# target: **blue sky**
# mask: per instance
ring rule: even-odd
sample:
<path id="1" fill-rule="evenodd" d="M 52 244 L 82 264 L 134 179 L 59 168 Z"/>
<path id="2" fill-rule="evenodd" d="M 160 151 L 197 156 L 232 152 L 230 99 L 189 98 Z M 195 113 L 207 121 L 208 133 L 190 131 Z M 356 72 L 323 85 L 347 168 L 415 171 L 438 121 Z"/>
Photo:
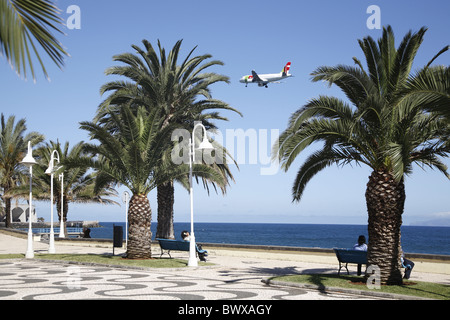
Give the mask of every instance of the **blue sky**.
<path id="1" fill-rule="evenodd" d="M 230 76 L 230 84 L 217 84 L 212 87 L 213 97 L 225 101 L 243 113 L 243 118 L 231 112 L 222 112 L 230 121 L 218 123 L 221 130 L 284 130 L 290 115 L 312 98 L 322 94 L 344 98 L 336 88 L 310 82 L 310 72 L 322 65 L 353 64 L 352 57 L 364 58 L 356 40 L 369 35 L 378 40 L 381 30 L 367 28 L 366 21 L 372 15 L 365 12 L 370 5 L 378 5 L 381 13 L 381 25 L 392 25 L 398 43 L 409 30 L 417 31 L 422 25 L 429 28 L 416 59 L 415 69 L 422 66 L 446 45 L 450 44 L 449 1 L 362 1 L 358 0 L 276 1 L 210 1 L 78 0 L 60 0 L 55 2 L 62 12 L 61 17 L 66 21 L 72 14 L 65 11 L 71 4 L 80 7 L 81 29 L 64 29 L 66 36 L 58 36 L 70 55 L 62 72 L 46 59 L 46 64 L 51 80 L 47 81 L 37 67 L 37 81 L 19 79 L 3 57 L 0 62 L 1 113 L 27 119 L 27 128 L 43 133 L 47 140 L 69 141 L 73 145 L 81 140 L 88 140 L 86 133 L 79 129 L 79 122 L 92 119 L 98 105 L 106 96 L 100 96 L 99 87 L 113 78 L 104 75 L 105 69 L 116 64 L 112 60 L 113 55 L 132 51 L 131 44 L 141 45 L 142 38 L 156 44 L 158 38 L 168 52 L 178 39 L 183 39 L 182 58 L 196 45 L 196 55 L 208 53 L 226 64 L 211 71 Z M 233 168 L 235 180 L 225 195 L 212 193 L 208 195 L 199 185 L 194 187 L 195 220 L 205 222 L 345 223 L 366 224 L 367 218 L 364 194 L 370 171 L 367 167 L 328 168 L 317 175 L 309 184 L 300 203 L 291 203 L 291 188 L 297 169 L 309 154 L 309 150 L 299 156 L 290 171 L 269 175 L 260 175 L 261 164 L 240 164 L 240 170 Z M 407 197 L 404 216 L 404 225 L 441 218 L 450 221 L 450 183 L 441 173 L 417 168 L 406 180 Z M 76 220 L 124 221 L 125 210 L 124 206 L 79 205 L 71 204 L 68 219 Z M 288 60 L 292 62 L 291 73 L 295 76 L 281 84 L 272 84 L 268 89 L 239 83 L 239 78 L 254 69 L 259 73 L 279 72 Z M 177 185 L 175 197 L 175 222 L 189 221 L 189 194 Z M 38 215 L 49 221 L 50 204 L 36 203 Z M 156 189 L 149 196 L 153 213 L 153 221 L 156 221 Z M 436 63 L 450 65 L 450 53 L 445 53 Z"/>

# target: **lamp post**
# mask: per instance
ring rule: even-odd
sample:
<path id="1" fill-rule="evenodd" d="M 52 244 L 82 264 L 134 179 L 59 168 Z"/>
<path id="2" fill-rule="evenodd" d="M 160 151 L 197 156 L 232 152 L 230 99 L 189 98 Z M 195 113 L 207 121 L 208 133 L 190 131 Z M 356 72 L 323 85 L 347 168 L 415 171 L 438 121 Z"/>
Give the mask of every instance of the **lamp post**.
<path id="1" fill-rule="evenodd" d="M 214 149 L 214 148 L 207 138 L 206 129 L 200 122 L 194 126 L 192 133 L 192 138 L 189 139 L 190 154 L 189 157 L 189 167 L 190 169 L 189 173 L 190 195 L 190 210 L 191 218 L 190 216 L 191 221 L 190 242 L 189 255 L 188 266 L 194 267 L 199 265 L 196 258 L 196 247 L 194 231 L 193 214 L 193 194 L 192 171 L 193 164 L 195 161 L 195 136 L 194 138 L 195 129 L 200 126 L 204 129 L 203 141 L 199 145 L 197 149 L 202 150 L 210 150 Z"/>
<path id="2" fill-rule="evenodd" d="M 29 259 L 33 258 L 34 256 L 33 244 L 32 223 L 31 218 L 32 220 L 32 166 L 37 163 L 36 162 L 32 155 L 31 141 L 28 141 L 28 150 L 27 154 L 24 158 L 21 163 L 29 167 L 30 176 L 29 199 L 29 218 L 28 216 L 29 225 L 28 234 L 27 249 L 25 257 Z"/>
<path id="3" fill-rule="evenodd" d="M 53 175 L 55 170 L 54 165 L 54 160 L 57 160 L 59 164 L 60 163 L 60 159 L 59 154 L 56 149 L 51 153 L 51 157 L 49 162 L 49 166 L 45 172 L 46 174 L 50 175 L 51 183 L 51 195 L 50 199 L 51 203 L 51 222 L 50 233 L 49 246 L 48 253 L 52 254 L 55 253 L 54 237 L 53 218 L 53 208 L 54 204 L 53 195 Z M 55 153 L 57 156 L 57 158 L 55 158 Z"/>
<path id="4" fill-rule="evenodd" d="M 128 192 L 126 191 L 124 191 L 122 197 L 123 203 L 125 203 L 125 220 L 126 224 L 125 228 L 126 234 L 125 240 L 126 238 L 126 247 L 127 249 L 128 239 L 128 234 L 127 236 L 128 230 L 128 202 L 130 198 L 130 196 Z"/>
<path id="5" fill-rule="evenodd" d="M 60 229 L 59 238 L 65 238 L 64 223 L 63 197 L 64 195 L 64 175 L 62 172 L 59 176 L 59 180 L 61 181 L 61 201 L 60 220 Z"/>

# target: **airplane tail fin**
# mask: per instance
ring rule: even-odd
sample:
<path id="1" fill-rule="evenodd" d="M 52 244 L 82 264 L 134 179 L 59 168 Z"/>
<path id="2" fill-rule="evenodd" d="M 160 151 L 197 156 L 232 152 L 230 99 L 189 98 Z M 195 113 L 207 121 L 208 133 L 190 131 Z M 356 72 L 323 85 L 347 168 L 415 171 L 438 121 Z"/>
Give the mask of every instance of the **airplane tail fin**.
<path id="1" fill-rule="evenodd" d="M 282 71 L 283 76 L 289 75 L 290 65 L 291 67 L 291 62 L 288 62 L 285 66 Z"/>

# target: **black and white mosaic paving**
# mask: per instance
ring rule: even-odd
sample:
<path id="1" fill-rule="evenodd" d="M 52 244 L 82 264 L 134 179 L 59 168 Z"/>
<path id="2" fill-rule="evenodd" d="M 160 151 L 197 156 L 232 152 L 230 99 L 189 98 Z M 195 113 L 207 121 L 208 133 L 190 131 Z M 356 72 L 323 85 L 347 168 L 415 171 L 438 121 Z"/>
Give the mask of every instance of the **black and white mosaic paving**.
<path id="1" fill-rule="evenodd" d="M 264 271 L 255 269 L 235 269 L 207 268 L 203 270 L 201 268 L 191 269 L 150 269 L 140 270 L 111 267 L 78 265 L 24 259 L 22 260 L 8 260 L 0 261 L 0 300 L 7 300 L 17 299 L 30 300 L 125 299 L 170 300 L 266 300 L 279 299 L 283 300 L 322 299 L 346 299 L 342 295 L 298 288 L 268 286 L 261 282 L 264 276 Z"/>

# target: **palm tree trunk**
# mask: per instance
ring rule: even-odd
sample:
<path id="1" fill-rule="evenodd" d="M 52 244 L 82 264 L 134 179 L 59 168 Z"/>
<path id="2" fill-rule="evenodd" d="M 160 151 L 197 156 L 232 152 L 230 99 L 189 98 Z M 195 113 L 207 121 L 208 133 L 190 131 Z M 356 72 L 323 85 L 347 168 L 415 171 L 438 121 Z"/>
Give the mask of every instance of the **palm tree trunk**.
<path id="1" fill-rule="evenodd" d="M 12 227 L 11 210 L 11 198 L 6 198 L 5 196 L 4 200 L 5 204 L 5 226 L 6 228 L 10 228 Z"/>
<path id="2" fill-rule="evenodd" d="M 156 234 L 156 238 L 175 239 L 174 232 L 173 220 L 174 214 L 174 185 L 172 180 L 168 182 L 157 186 L 157 199 L 158 203 L 157 214 L 158 212 L 157 221 L 158 221 Z"/>
<path id="3" fill-rule="evenodd" d="M 68 237 L 67 226 L 67 218 L 69 207 L 69 203 L 66 199 L 66 197 L 64 197 L 63 202 L 63 214 L 64 228 L 64 232 L 66 236 L 67 237 Z"/>
<path id="4" fill-rule="evenodd" d="M 366 193 L 366 201 L 368 212 L 368 233 L 369 237 L 368 254 L 368 265 L 374 265 L 380 267 L 381 283 L 396 285 L 402 284 L 402 277 L 400 269 L 401 265 L 401 234 L 400 229 L 402 222 L 402 214 L 404 209 L 405 195 L 404 183 L 403 179 L 399 182 L 395 180 L 391 174 L 384 169 L 379 171 L 374 171 L 369 178 Z"/>
<path id="5" fill-rule="evenodd" d="M 126 255 L 128 259 L 147 259 L 151 258 L 151 240 L 152 236 L 151 229 L 151 212 L 150 203 L 146 195 L 140 194 L 136 195 L 133 195 L 130 201 L 128 215 L 128 221 L 129 225 L 128 230 L 128 243 Z"/>
<path id="6" fill-rule="evenodd" d="M 174 187 L 173 180 L 157 186 L 157 225 L 156 238 L 171 239 L 175 239 L 174 232 L 173 220 L 174 212 Z M 174 107 L 175 106 L 171 105 L 171 110 L 164 120 L 162 125 L 162 129 L 166 128 L 169 124 L 170 120 L 173 116 Z"/>

